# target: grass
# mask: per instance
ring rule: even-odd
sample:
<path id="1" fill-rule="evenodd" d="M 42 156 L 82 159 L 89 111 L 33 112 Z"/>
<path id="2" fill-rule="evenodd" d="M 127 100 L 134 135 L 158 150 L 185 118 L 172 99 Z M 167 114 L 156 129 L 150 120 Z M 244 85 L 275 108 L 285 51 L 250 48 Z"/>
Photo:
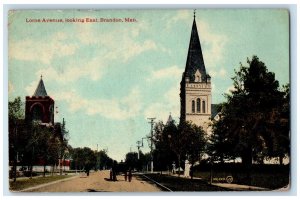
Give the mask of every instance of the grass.
<path id="1" fill-rule="evenodd" d="M 249 185 L 269 189 L 276 189 L 284 187 L 289 184 L 289 172 L 285 173 L 275 172 L 271 173 L 263 172 L 254 172 L 250 173 L 250 180 L 248 176 L 247 178 L 247 173 L 243 172 L 230 172 L 218 171 L 220 172 L 213 171 L 213 182 L 216 183 L 226 183 L 226 180 L 223 180 L 228 176 L 232 176 L 233 178 L 233 184 Z M 210 179 L 210 172 L 206 171 L 201 171 L 203 172 L 195 172 L 194 175 L 195 177 L 199 177 L 205 180 L 209 181 Z"/>
<path id="2" fill-rule="evenodd" d="M 190 191 L 194 192 L 203 191 L 231 191 L 228 189 L 211 185 L 204 181 L 197 179 L 193 179 L 193 180 L 180 177 L 166 175 L 156 174 L 146 174 L 148 177 L 167 187 L 173 191 L 182 191 L 186 192 Z M 140 176 L 139 178 L 143 179 L 145 181 L 149 182 L 149 180 Z"/>
<path id="3" fill-rule="evenodd" d="M 20 178 L 15 181 L 17 182 L 14 182 L 10 181 L 9 184 L 11 186 L 8 188 L 12 191 L 19 191 L 28 188 L 33 187 L 38 185 L 47 183 L 63 179 L 71 177 L 71 175 L 64 175 L 62 176 L 58 175 L 54 175 L 56 176 L 36 177 L 31 178 L 33 179 L 27 178 Z"/>

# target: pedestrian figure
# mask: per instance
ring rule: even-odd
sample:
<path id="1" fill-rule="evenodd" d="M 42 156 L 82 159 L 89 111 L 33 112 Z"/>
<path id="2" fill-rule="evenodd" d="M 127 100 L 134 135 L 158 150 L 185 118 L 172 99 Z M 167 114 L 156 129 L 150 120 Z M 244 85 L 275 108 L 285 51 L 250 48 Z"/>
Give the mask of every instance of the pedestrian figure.
<path id="1" fill-rule="evenodd" d="M 117 163 L 115 160 L 113 164 L 112 171 L 113 181 L 117 181 L 116 174 Z"/>
<path id="2" fill-rule="evenodd" d="M 132 178 L 132 173 L 131 168 L 129 168 L 128 175 L 128 181 L 131 182 Z"/>
<path id="3" fill-rule="evenodd" d="M 112 182 L 113 178 L 113 173 L 111 168 L 110 170 L 110 179 Z"/>
<path id="4" fill-rule="evenodd" d="M 127 181 L 127 170 L 125 170 L 124 174 L 125 178 L 125 181 Z"/>
<path id="5" fill-rule="evenodd" d="M 86 166 L 86 173 L 88 177 L 89 175 L 90 170 L 89 166 Z"/>

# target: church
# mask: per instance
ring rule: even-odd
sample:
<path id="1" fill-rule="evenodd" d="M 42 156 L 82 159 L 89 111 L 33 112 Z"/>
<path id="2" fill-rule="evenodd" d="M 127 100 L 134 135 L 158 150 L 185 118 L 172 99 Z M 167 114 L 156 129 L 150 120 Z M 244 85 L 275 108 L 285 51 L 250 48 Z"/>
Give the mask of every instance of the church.
<path id="1" fill-rule="evenodd" d="M 180 103 L 181 107 L 180 114 L 180 121 L 189 121 L 197 125 L 202 127 L 204 131 L 208 131 L 210 122 L 217 114 L 216 110 L 217 106 L 218 105 L 212 104 L 211 81 L 211 76 L 207 73 L 202 52 L 200 39 L 198 33 L 197 26 L 195 18 L 195 11 L 194 16 L 191 34 L 186 63 L 185 70 L 182 75 L 182 79 L 180 85 Z"/>
<path id="2" fill-rule="evenodd" d="M 47 94 L 42 77 L 41 75 L 41 78 L 35 91 L 33 95 L 34 96 L 26 96 L 25 116 L 25 120 L 28 122 L 35 120 L 39 121 L 44 124 L 48 124 L 51 126 L 55 125 L 54 124 L 54 100 Z"/>

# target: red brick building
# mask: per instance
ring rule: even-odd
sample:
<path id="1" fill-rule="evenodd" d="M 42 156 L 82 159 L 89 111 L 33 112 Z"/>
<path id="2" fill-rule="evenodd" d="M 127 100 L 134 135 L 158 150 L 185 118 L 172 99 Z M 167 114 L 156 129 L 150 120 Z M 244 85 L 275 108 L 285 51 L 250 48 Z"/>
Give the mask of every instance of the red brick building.
<path id="1" fill-rule="evenodd" d="M 37 87 L 33 95 L 34 96 L 26 96 L 25 115 L 25 120 L 27 121 L 38 120 L 42 122 L 42 123 L 46 123 L 52 125 L 54 125 L 54 100 L 49 96 L 47 94 L 42 77 L 41 75 L 41 78 Z"/>

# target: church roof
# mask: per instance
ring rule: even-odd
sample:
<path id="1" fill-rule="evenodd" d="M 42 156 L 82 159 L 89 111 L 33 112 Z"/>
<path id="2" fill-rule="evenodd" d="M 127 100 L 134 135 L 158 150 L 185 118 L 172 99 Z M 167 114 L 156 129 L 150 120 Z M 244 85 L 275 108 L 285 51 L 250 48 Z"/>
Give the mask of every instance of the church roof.
<path id="1" fill-rule="evenodd" d="M 211 104 L 211 119 L 214 119 L 217 114 L 221 111 L 221 105 L 219 104 Z"/>
<path id="2" fill-rule="evenodd" d="M 41 75 L 41 78 L 37 87 L 35 91 L 33 96 L 39 96 L 43 97 L 48 96 L 43 82 L 42 77 Z"/>
<path id="3" fill-rule="evenodd" d="M 219 104 L 211 104 L 211 117 L 212 119 L 215 118 L 216 115 L 220 112 L 219 109 Z"/>
<path id="4" fill-rule="evenodd" d="M 199 37 L 196 23 L 195 16 L 194 17 L 192 28 L 190 41 L 189 46 L 188 54 L 186 64 L 184 77 L 189 77 L 190 82 L 191 81 L 194 81 L 195 79 L 194 75 L 197 70 L 198 69 L 201 74 L 202 80 L 202 81 L 206 81 L 206 71 L 203 56 L 200 41 Z"/>

